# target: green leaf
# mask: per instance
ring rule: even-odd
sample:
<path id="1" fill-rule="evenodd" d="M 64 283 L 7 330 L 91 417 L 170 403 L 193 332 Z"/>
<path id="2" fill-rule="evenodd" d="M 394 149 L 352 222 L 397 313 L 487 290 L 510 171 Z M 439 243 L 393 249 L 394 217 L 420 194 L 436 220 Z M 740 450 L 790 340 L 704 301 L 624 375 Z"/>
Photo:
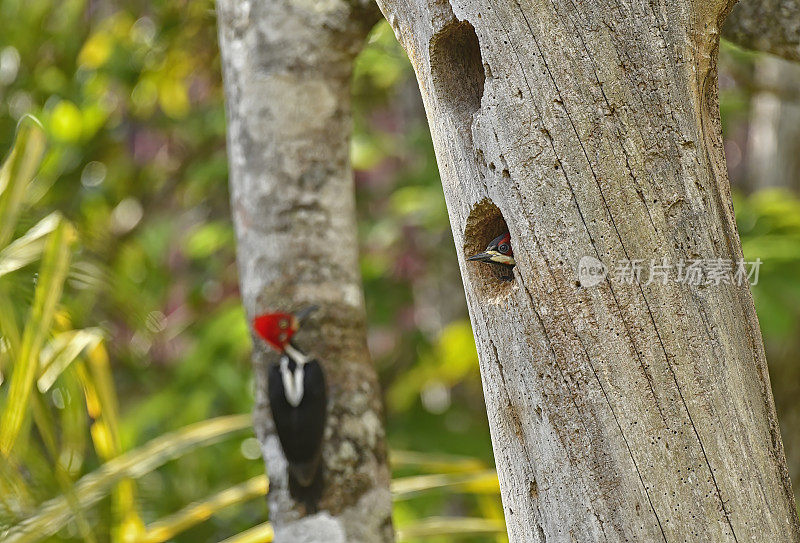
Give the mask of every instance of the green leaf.
<path id="1" fill-rule="evenodd" d="M 13 235 L 17 222 L 17 218 L 26 194 L 26 190 L 37 171 L 42 159 L 45 149 L 45 133 L 41 124 L 35 117 L 26 115 L 19 122 L 14 146 L 0 169 L 0 248 L 5 247 Z"/>
<path id="2" fill-rule="evenodd" d="M 86 350 L 94 348 L 102 339 L 102 332 L 95 328 L 80 330 L 73 330 L 59 334 L 42 351 L 40 358 L 41 374 L 37 381 L 37 386 L 40 392 L 47 392 L 64 370 Z"/>
<path id="3" fill-rule="evenodd" d="M 35 261 L 41 254 L 45 246 L 48 235 L 57 227 L 61 220 L 60 213 L 51 213 L 20 237 L 0 251 L 0 276 L 19 269 Z"/>
<path id="4" fill-rule="evenodd" d="M 432 490 L 447 488 L 452 491 L 457 491 L 473 493 L 480 493 L 499 494 L 499 485 L 496 472 L 492 469 L 473 473 L 441 474 L 431 474 L 405 477 L 393 480 L 391 484 L 391 490 L 395 500 L 409 499 L 421 493 Z"/>
<path id="5" fill-rule="evenodd" d="M 24 329 L 19 352 L 16 356 L 8 395 L 0 421 L 0 453 L 7 457 L 11 454 L 28 410 L 28 400 L 39 365 L 39 352 L 50 327 L 68 269 L 71 245 L 75 235 L 70 224 L 63 220 L 48 238 L 43 257 L 30 315 Z"/>
<path id="6" fill-rule="evenodd" d="M 393 468 L 412 467 L 418 468 L 426 471 L 438 473 L 474 472 L 487 469 L 487 464 L 480 460 L 472 457 L 438 453 L 425 453 L 412 451 L 398 450 L 391 450 L 389 457 L 391 464 Z"/>
<path id="7" fill-rule="evenodd" d="M 119 408 L 108 356 L 104 343 L 100 340 L 87 347 L 86 365 L 83 360 L 78 360 L 75 365 L 83 390 L 89 415 L 95 421 L 91 426 L 91 434 L 95 450 L 100 458 L 107 461 L 120 455 L 122 451 L 118 414 Z M 112 541 L 131 541 L 144 534 L 144 525 L 137 509 L 135 480 L 126 477 L 118 483 L 112 492 Z"/>
<path id="8" fill-rule="evenodd" d="M 80 446 L 84 438 L 85 431 L 83 427 L 79 428 L 77 432 L 68 426 L 75 426 L 75 424 L 66 425 L 62 422 L 59 428 L 66 441 L 60 450 L 57 442 L 55 424 L 41 397 L 37 394 L 33 393 L 30 400 L 35 423 L 49 456 L 49 462 L 52 467 L 53 473 L 62 493 L 71 505 L 75 513 L 75 521 L 83 539 L 88 543 L 96 541 L 91 531 L 90 525 L 80 508 L 79 503 L 74 493 L 73 482 L 69 467 L 70 461 L 74 456 L 73 449 L 76 443 Z M 80 413 L 77 398 L 72 398 L 64 412 L 70 410 L 74 413 Z M 29 457 L 29 451 L 26 451 L 26 457 Z"/>
<path id="9" fill-rule="evenodd" d="M 274 536 L 274 532 L 270 522 L 265 522 L 241 533 L 226 539 L 220 543 L 272 543 Z"/>
<path id="10" fill-rule="evenodd" d="M 461 537 L 502 534 L 506 533 L 506 528 L 502 521 L 468 517 L 430 517 L 419 522 L 399 529 L 397 534 L 399 543 L 413 539 L 440 536 L 456 536 Z"/>
<path id="11" fill-rule="evenodd" d="M 13 356 L 19 350 L 20 338 L 19 328 L 16 321 L 15 309 L 8 294 L 7 289 L 0 287 L 0 384 L 4 383 L 4 375 L 10 370 Z"/>

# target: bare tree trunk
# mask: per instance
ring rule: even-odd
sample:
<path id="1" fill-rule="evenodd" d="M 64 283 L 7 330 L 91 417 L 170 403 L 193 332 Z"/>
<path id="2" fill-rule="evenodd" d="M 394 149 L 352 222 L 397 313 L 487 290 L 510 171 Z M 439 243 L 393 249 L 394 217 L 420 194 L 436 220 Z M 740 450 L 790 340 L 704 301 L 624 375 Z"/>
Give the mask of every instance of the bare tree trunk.
<path id="1" fill-rule="evenodd" d="M 415 68 L 429 119 L 479 353 L 486 402 L 508 529 L 512 541 L 566 542 L 615 541 L 800 542 L 800 530 L 773 404 L 760 330 L 747 283 L 685 284 L 676 280 L 677 266 L 693 259 L 724 259 L 735 264 L 742 256 L 731 203 L 719 123 L 716 65 L 720 25 L 730 5 L 722 0 L 629 1 L 519 0 L 378 0 Z M 615 263 L 669 259 L 670 280 L 622 282 L 614 273 L 596 284 L 575 272 L 583 256 L 601 261 L 613 272 Z M 512 282 L 503 282 L 487 264 L 465 262 L 463 257 L 482 248 L 508 225 L 517 264 Z"/>
<path id="2" fill-rule="evenodd" d="M 767 52 L 794 61 L 800 61 L 800 0 L 741 0 L 734 8 L 724 26 L 724 37 L 744 47 Z"/>
<path id="3" fill-rule="evenodd" d="M 274 432 L 266 395 L 266 365 L 276 359 L 256 340 L 253 358 L 256 382 L 255 428 L 260 441 L 270 481 L 269 506 L 277 541 L 290 543 L 393 542 L 391 500 L 379 390 L 366 345 L 364 301 L 358 265 L 353 183 L 349 159 L 349 137 L 351 129 L 350 84 L 353 60 L 380 13 L 368 2 L 336 0 L 322 3 L 300 0 L 219 0 L 218 5 L 220 39 L 227 99 L 231 202 L 236 227 L 241 290 L 248 317 L 268 309 L 293 309 L 314 302 L 322 308 L 298 335 L 298 343 L 322 361 L 328 378 L 330 405 L 323 455 L 325 486 L 319 513 L 305 516 L 301 505 L 294 503 L 287 490 L 286 463 Z"/>

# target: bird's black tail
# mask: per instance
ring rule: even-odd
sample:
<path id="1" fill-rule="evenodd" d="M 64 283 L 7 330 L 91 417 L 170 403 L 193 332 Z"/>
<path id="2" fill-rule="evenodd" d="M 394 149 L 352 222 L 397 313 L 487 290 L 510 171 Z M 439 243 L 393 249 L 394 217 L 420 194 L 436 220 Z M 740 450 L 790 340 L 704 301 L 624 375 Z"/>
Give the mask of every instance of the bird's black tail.
<path id="1" fill-rule="evenodd" d="M 292 474 L 292 470 L 289 470 L 289 491 L 291 496 L 295 501 L 303 504 L 306 510 L 306 514 L 312 514 L 318 512 L 318 504 L 322 495 L 323 487 L 323 469 L 320 465 L 308 485 L 304 485 L 299 482 L 297 478 Z"/>

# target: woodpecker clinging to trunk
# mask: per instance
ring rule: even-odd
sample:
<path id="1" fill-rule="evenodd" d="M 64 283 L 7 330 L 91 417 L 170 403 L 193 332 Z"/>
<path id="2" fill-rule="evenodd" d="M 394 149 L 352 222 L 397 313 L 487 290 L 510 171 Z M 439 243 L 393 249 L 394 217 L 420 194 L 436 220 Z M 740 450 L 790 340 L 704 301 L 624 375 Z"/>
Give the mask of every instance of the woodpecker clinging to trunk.
<path id="1" fill-rule="evenodd" d="M 476 261 L 494 263 L 504 266 L 509 271 L 509 275 L 503 279 L 511 280 L 514 277 L 510 275 L 510 271 L 515 265 L 510 239 L 510 235 L 507 231 L 490 242 L 485 251 L 468 257 L 466 260 L 471 261 Z"/>
<path id="2" fill-rule="evenodd" d="M 327 394 L 324 374 L 320 363 L 303 352 L 292 342 L 292 338 L 309 314 L 316 310 L 316 305 L 302 310 L 295 315 L 288 313 L 273 313 L 257 316 L 253 322 L 254 328 L 260 337 L 281 354 L 279 363 L 271 365 L 268 374 L 268 396 L 277 434 L 283 451 L 288 463 L 289 491 L 295 501 L 304 503 L 307 511 L 314 512 L 322 489 L 321 448 L 327 413 Z"/>

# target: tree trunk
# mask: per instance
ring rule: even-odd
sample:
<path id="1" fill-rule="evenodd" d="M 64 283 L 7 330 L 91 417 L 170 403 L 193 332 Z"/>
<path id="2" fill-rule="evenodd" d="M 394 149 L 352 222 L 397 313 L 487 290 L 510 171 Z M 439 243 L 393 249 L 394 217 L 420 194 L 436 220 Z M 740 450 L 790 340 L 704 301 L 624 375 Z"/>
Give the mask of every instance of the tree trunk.
<path id="1" fill-rule="evenodd" d="M 744 47 L 767 52 L 794 61 L 800 61 L 800 0 L 742 0 L 735 6 L 727 20 L 723 30 L 724 37 Z"/>
<path id="2" fill-rule="evenodd" d="M 266 400 L 266 366 L 277 359 L 256 339 L 253 357 L 256 393 L 255 424 L 270 481 L 270 516 L 279 542 L 393 542 L 389 480 L 379 390 L 366 344 L 364 303 L 358 264 L 353 182 L 349 159 L 349 137 L 351 129 L 350 84 L 353 60 L 379 13 L 371 4 L 339 0 L 322 3 L 294 0 L 255 1 L 219 0 L 218 5 L 220 40 L 227 101 L 231 201 L 237 237 L 241 292 L 248 317 L 272 309 L 294 309 L 314 302 L 322 307 L 297 335 L 299 345 L 321 360 L 326 372 L 330 399 L 328 424 L 323 451 L 325 486 L 317 514 L 308 514 L 288 494 L 286 467 Z"/>
<path id="3" fill-rule="evenodd" d="M 800 92 L 800 66 L 765 54 L 756 61 L 754 82 L 757 87 L 751 100 L 751 108 L 746 156 L 747 186 L 752 190 L 757 190 L 777 187 L 796 191 L 800 191 Z"/>
<path id="4" fill-rule="evenodd" d="M 415 68 L 429 119 L 479 353 L 486 402 L 508 530 L 512 541 L 569 542 L 800 541 L 800 529 L 773 404 L 760 330 L 747 283 L 686 284 L 676 281 L 677 265 L 695 259 L 725 259 L 735 264 L 742 256 L 730 196 L 720 130 L 716 68 L 720 24 L 730 6 L 721 0 L 598 2 L 518 0 L 378 0 Z M 508 225 L 517 264 L 512 282 L 503 281 L 488 264 L 464 261 L 464 256 L 482 249 Z M 640 259 L 646 268 L 642 279 L 627 284 L 612 273 L 594 286 L 594 277 L 575 273 L 582 257 L 600 260 L 613 273 L 614 265 Z M 674 267 L 668 281 L 645 282 L 649 263 L 664 258 Z"/>

